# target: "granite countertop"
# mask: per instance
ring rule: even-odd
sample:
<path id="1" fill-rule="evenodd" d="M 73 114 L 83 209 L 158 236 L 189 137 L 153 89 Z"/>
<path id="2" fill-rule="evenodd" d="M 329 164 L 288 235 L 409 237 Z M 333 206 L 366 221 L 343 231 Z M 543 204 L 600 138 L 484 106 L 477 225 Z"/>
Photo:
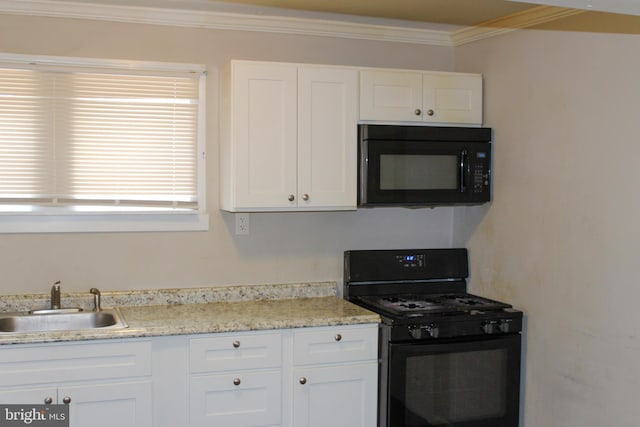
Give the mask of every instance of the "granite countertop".
<path id="1" fill-rule="evenodd" d="M 189 289 L 167 289 L 154 291 L 110 292 L 103 293 L 103 307 L 118 307 L 130 327 L 123 329 L 96 329 L 77 331 L 53 331 L 33 333 L 0 333 L 0 344 L 32 343 L 160 336 L 308 327 L 376 323 L 380 321 L 378 315 L 335 296 L 335 282 L 300 284 L 235 286 Z M 43 307 L 47 297 L 39 295 L 2 297 L 3 304 L 0 308 L 0 312 L 18 311 Z M 87 307 L 92 299 L 82 294 L 63 295 L 63 306 L 70 306 L 66 301 L 73 301 L 78 306 Z"/>

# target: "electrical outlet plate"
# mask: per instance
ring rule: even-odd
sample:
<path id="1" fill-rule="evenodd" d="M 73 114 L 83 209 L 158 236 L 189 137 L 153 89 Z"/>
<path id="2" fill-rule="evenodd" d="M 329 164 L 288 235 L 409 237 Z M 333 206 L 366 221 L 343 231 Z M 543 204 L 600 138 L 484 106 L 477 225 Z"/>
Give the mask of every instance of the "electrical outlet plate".
<path id="1" fill-rule="evenodd" d="M 249 235 L 249 213 L 235 213 L 235 235 Z"/>

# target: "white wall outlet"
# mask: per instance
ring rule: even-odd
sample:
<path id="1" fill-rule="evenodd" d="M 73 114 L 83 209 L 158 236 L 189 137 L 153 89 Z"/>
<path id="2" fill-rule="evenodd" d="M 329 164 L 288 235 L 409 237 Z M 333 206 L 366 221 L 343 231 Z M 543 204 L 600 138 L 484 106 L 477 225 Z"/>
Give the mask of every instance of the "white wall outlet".
<path id="1" fill-rule="evenodd" d="M 249 217 L 249 213 L 235 213 L 235 235 L 248 235 L 249 233 L 250 222 Z"/>

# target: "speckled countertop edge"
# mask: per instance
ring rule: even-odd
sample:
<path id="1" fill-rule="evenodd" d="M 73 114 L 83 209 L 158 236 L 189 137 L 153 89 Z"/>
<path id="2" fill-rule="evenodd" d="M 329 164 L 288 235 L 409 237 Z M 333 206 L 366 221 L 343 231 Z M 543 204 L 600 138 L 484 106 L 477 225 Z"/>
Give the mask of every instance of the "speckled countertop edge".
<path id="1" fill-rule="evenodd" d="M 110 302 L 122 302 L 127 304 L 103 304 L 104 307 L 118 307 L 130 327 L 124 329 L 69 331 L 15 334 L 11 333 L 0 333 L 0 344 L 38 343 L 51 342 L 198 334 L 243 331 L 376 323 L 381 320 L 378 315 L 336 296 L 335 283 L 331 282 L 273 285 L 259 285 L 151 291 L 134 291 L 135 297 L 128 292 L 108 292 L 113 298 Z"/>

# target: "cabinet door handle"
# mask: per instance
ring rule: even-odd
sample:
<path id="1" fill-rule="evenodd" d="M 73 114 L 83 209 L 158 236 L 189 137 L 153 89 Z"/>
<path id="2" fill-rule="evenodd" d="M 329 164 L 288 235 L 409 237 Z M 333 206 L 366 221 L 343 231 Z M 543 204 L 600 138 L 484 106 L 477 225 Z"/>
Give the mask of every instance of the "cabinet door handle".
<path id="1" fill-rule="evenodd" d="M 232 342 L 232 344 L 234 348 L 239 348 L 241 344 L 240 345 L 240 341 L 236 340 Z"/>
<path id="2" fill-rule="evenodd" d="M 53 398 L 51 397 L 47 397 L 44 399 L 44 403 L 48 405 L 52 404 L 53 400 Z"/>
<path id="3" fill-rule="evenodd" d="M 429 116 L 433 116 L 435 113 L 433 109 L 429 109 L 427 112 L 428 117 Z"/>
<path id="4" fill-rule="evenodd" d="M 414 113 L 416 116 L 420 116 L 422 113 L 421 109 L 415 109 Z"/>
<path id="5" fill-rule="evenodd" d="M 238 386 L 242 383 L 241 382 L 240 378 L 234 378 L 233 380 L 233 384 L 237 386 Z"/>
<path id="6" fill-rule="evenodd" d="M 295 196 L 292 194 L 291 193 L 288 197 L 288 200 L 292 202 L 293 201 L 295 200 Z"/>
<path id="7" fill-rule="evenodd" d="M 336 334 L 334 338 L 336 342 L 337 341 L 341 341 L 342 337 L 342 335 L 340 334 Z"/>
<path id="8" fill-rule="evenodd" d="M 71 403 L 71 398 L 67 396 L 63 398 L 63 403 L 67 405 Z"/>
<path id="9" fill-rule="evenodd" d="M 308 201 L 309 199 L 309 195 L 307 194 L 303 194 L 302 198 L 304 201 Z"/>
<path id="10" fill-rule="evenodd" d="M 307 383 L 307 379 L 305 377 L 301 377 L 299 380 L 299 383 L 303 385 Z"/>

